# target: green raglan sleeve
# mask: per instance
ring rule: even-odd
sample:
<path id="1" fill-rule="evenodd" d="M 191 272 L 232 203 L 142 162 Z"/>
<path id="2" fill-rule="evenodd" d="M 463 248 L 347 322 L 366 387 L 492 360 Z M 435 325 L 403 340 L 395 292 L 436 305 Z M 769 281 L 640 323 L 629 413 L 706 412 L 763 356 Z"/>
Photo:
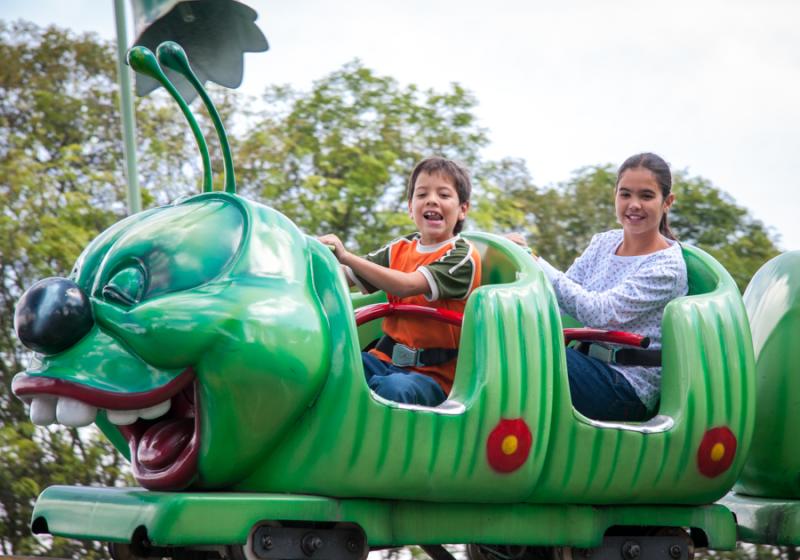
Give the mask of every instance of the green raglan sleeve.
<path id="1" fill-rule="evenodd" d="M 374 251 L 364 256 L 365 259 L 369 261 L 388 268 L 390 265 L 391 243 Z M 365 294 L 373 293 L 379 289 L 358 275 L 349 267 L 344 267 L 347 276 L 360 291 Z"/>
<path id="2" fill-rule="evenodd" d="M 421 266 L 418 270 L 422 272 L 428 280 L 431 287 L 431 296 L 425 298 L 431 301 L 450 299 L 465 299 L 475 287 L 476 274 L 480 263 L 476 262 L 477 254 L 465 240 L 459 238 L 454 248 L 446 253 L 439 259 L 431 263 Z"/>

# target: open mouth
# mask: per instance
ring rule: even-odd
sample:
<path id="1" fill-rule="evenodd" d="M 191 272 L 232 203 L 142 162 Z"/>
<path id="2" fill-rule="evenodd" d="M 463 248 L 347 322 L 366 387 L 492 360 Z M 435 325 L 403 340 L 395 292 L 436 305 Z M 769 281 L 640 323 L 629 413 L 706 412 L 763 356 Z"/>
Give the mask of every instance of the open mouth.
<path id="1" fill-rule="evenodd" d="M 423 216 L 426 220 L 431 221 L 442 221 L 443 219 L 443 215 L 435 211 L 427 211 L 423 213 Z"/>
<path id="2" fill-rule="evenodd" d="M 145 392 L 126 394 L 88 387 L 69 381 L 48 377 L 19 374 L 13 380 L 12 391 L 30 406 L 30 414 L 33 424 L 44 425 L 58 422 L 68 426 L 83 426 L 94 422 L 98 410 L 104 410 L 110 423 L 116 427 L 129 444 L 134 477 L 140 485 L 151 490 L 179 490 L 191 484 L 196 475 L 200 439 L 197 409 L 197 392 L 194 369 L 189 367 L 174 379 L 161 387 Z"/>

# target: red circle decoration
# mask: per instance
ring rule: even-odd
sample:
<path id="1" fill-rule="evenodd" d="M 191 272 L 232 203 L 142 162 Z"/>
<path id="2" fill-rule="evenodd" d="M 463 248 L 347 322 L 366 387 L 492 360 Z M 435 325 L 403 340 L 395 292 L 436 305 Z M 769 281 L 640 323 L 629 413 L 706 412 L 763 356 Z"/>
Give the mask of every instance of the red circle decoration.
<path id="1" fill-rule="evenodd" d="M 731 465 L 734 459 L 736 451 L 737 443 L 736 437 L 729 428 L 725 426 L 711 428 L 705 433 L 698 449 L 697 456 L 697 462 L 700 473 L 709 478 L 715 478 L 727 470 Z"/>
<path id="2" fill-rule="evenodd" d="M 532 438 L 530 430 L 522 418 L 515 419 L 501 419 L 489 435 L 487 442 L 487 457 L 490 467 L 499 473 L 510 473 L 521 467 L 528 458 L 532 442 Z"/>

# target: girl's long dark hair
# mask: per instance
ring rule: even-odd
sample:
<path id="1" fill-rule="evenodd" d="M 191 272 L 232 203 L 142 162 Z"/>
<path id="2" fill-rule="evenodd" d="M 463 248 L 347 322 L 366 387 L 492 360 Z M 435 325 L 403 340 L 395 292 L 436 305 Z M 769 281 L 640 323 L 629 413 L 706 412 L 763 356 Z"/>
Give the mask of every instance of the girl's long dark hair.
<path id="1" fill-rule="evenodd" d="M 666 161 L 656 154 L 646 152 L 634 155 L 625 160 L 618 170 L 615 188 L 617 187 L 624 172 L 630 169 L 644 168 L 650 171 L 654 176 L 661 190 L 664 200 L 668 197 L 672 189 L 672 176 L 669 166 Z M 663 213 L 659 226 L 659 230 L 662 235 L 672 240 L 678 240 L 672 232 L 669 226 L 667 212 Z"/>

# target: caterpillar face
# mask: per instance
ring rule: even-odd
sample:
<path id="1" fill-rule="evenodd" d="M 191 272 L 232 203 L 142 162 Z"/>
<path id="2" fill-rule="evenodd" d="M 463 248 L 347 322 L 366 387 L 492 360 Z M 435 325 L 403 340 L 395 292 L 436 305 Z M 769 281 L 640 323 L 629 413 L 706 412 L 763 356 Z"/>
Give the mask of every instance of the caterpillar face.
<path id="1" fill-rule="evenodd" d="M 12 390 L 31 406 L 31 420 L 39 425 L 57 422 L 74 427 L 96 422 L 114 442 L 126 441 L 135 477 L 142 486 L 152 489 L 228 486 L 244 478 L 266 457 L 281 434 L 306 408 L 322 386 L 329 363 L 329 332 L 310 278 L 306 239 L 283 215 L 230 194 L 206 192 L 175 205 L 139 213 L 107 229 L 80 256 L 69 278 L 48 278 L 31 287 L 20 300 L 15 318 L 18 336 L 37 356 L 30 368 L 15 378 Z"/>

